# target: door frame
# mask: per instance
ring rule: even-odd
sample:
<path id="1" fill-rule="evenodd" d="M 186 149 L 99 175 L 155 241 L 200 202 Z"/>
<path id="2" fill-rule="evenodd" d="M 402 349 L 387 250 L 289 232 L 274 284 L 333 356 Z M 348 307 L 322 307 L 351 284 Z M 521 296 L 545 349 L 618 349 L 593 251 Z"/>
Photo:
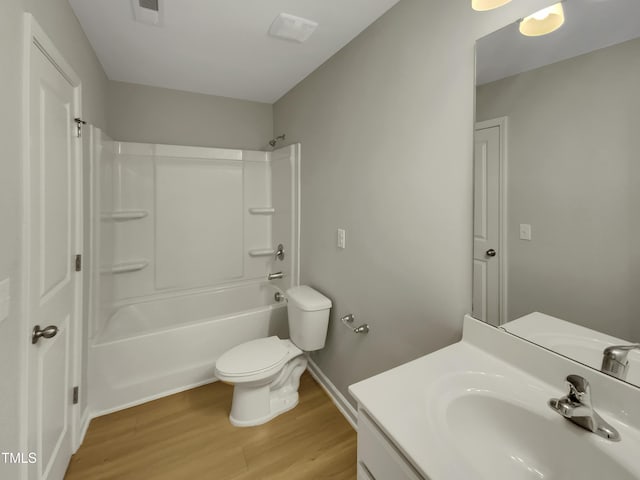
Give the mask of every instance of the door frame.
<path id="1" fill-rule="evenodd" d="M 32 52 L 33 47 L 38 48 L 71 85 L 74 90 L 75 118 L 82 118 L 82 86 L 80 78 L 37 22 L 31 13 L 24 13 L 23 58 L 22 72 L 23 76 L 22 107 L 22 204 L 21 208 L 22 224 L 21 277 L 20 284 L 22 292 L 21 298 L 22 316 L 21 354 L 20 419 L 20 444 L 22 452 L 27 452 L 29 447 L 28 431 L 30 418 L 28 409 L 29 389 L 29 353 L 32 324 L 29 304 L 30 246 L 32 239 L 29 219 L 31 198 L 30 175 L 31 168 L 30 147 L 30 83 Z M 76 273 L 73 278 L 75 299 L 74 316 L 70 323 L 71 337 L 70 376 L 72 385 L 80 385 L 81 376 L 82 300 L 83 271 Z M 74 143 L 73 148 L 75 160 L 75 203 L 72 207 L 76 217 L 74 237 L 76 253 L 84 256 L 83 247 L 83 231 L 84 227 L 82 197 L 83 188 L 82 155 L 82 143 L 79 137 Z M 80 410 L 76 404 L 71 410 L 71 446 L 74 453 L 79 446 L 80 438 Z M 29 467 L 25 464 L 22 473 L 22 478 L 27 480 Z"/>
<path id="2" fill-rule="evenodd" d="M 508 228 L 508 205 L 507 201 L 508 197 L 507 181 L 508 177 L 508 116 L 502 116 L 497 118 L 476 122 L 474 131 L 495 127 L 499 127 L 499 176 L 500 174 L 499 183 L 499 231 L 498 248 L 500 253 L 498 257 L 499 265 L 499 286 L 498 284 L 499 297 L 500 325 L 506 323 L 508 318 Z"/>

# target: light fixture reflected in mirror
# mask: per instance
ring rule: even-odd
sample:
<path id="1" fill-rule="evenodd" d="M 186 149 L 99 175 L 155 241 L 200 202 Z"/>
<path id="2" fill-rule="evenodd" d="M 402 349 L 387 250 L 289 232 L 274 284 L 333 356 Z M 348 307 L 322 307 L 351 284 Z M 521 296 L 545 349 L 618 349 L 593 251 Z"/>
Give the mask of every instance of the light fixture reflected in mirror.
<path id="1" fill-rule="evenodd" d="M 540 36 L 548 34 L 558 29 L 563 25 L 565 20 L 563 7 L 561 2 L 560 2 L 537 12 L 524 18 L 520 23 L 519 28 L 520 33 L 526 36 Z"/>
<path id="2" fill-rule="evenodd" d="M 485 11 L 494 9 L 502 6 L 510 2 L 512 0 L 472 0 L 472 8 L 477 11 Z"/>

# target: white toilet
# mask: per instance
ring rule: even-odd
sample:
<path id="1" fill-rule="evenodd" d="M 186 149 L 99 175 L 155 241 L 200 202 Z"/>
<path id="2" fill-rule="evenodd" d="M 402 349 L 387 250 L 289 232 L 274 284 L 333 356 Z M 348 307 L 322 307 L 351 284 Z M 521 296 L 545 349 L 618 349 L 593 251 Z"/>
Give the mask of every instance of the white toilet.
<path id="1" fill-rule="evenodd" d="M 262 424 L 295 407 L 298 402 L 298 394 L 299 380 L 307 365 L 307 359 L 304 352 L 322 349 L 325 344 L 331 300 L 308 286 L 299 286 L 290 289 L 286 292 L 290 339 L 281 339 L 276 336 L 254 340 L 239 345 L 222 354 L 216 362 L 216 375 L 219 380 L 234 385 L 234 390 L 230 418 L 231 423 L 236 426 L 253 426 Z"/>

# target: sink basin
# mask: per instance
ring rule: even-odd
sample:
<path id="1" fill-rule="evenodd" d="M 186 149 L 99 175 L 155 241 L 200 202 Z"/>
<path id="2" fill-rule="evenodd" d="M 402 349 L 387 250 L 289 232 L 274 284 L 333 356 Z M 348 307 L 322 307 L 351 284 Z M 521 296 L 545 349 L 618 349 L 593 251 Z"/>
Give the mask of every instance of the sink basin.
<path id="1" fill-rule="evenodd" d="M 458 397 L 448 405 L 445 418 L 451 435 L 455 437 L 459 452 L 484 478 L 506 478 L 514 480 L 555 479 L 601 479 L 632 480 L 636 477 L 623 468 L 600 448 L 603 444 L 597 445 L 586 438 L 590 434 L 557 415 L 551 417 L 535 412 L 516 404 L 484 394 L 469 394 Z"/>
<path id="2" fill-rule="evenodd" d="M 428 423 L 441 439 L 453 446 L 449 461 L 463 463 L 463 469 L 474 472 L 474 478 L 521 480 L 568 480 L 572 479 L 593 480 L 608 478 L 619 480 L 634 480 L 639 478 L 626 468 L 619 458 L 626 456 L 618 443 L 603 439 L 565 419 L 546 405 L 553 396 L 562 396 L 565 392 L 551 393 L 547 386 L 530 377 L 514 372 L 501 372 L 497 369 L 470 370 L 443 375 L 429 386 L 425 392 L 428 397 Z M 627 442 L 638 441 L 627 437 Z"/>
<path id="3" fill-rule="evenodd" d="M 503 327 L 506 331 L 589 366 L 600 371 L 604 349 L 613 345 L 626 345 L 634 342 L 621 339 L 538 312 L 534 312 L 505 324 Z M 628 382 L 640 386 L 640 351 L 630 351 L 628 357 L 630 365 L 626 380 Z"/>

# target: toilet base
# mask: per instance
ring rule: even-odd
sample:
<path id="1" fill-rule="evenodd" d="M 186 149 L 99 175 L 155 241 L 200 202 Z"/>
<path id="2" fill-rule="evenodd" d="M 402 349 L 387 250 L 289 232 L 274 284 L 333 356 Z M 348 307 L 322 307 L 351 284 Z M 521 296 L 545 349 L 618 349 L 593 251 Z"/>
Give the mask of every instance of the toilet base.
<path id="1" fill-rule="evenodd" d="M 288 362 L 279 373 L 272 382 L 257 385 L 252 383 L 246 384 L 235 384 L 234 388 L 231 412 L 229 416 L 230 421 L 234 426 L 247 427 L 261 425 L 292 409 L 298 404 L 299 398 L 298 390 L 300 377 L 307 367 L 307 358 L 303 355 L 299 355 Z"/>
<path id="2" fill-rule="evenodd" d="M 298 395 L 296 391 L 295 397 L 283 401 L 275 402 L 271 402 L 270 413 L 264 416 L 242 420 L 234 417 L 233 410 L 229 417 L 230 423 L 237 427 L 248 427 L 261 425 L 271 420 L 277 416 L 286 412 L 296 407 L 298 403 Z M 234 396 L 234 402 L 235 400 L 235 394 Z"/>

